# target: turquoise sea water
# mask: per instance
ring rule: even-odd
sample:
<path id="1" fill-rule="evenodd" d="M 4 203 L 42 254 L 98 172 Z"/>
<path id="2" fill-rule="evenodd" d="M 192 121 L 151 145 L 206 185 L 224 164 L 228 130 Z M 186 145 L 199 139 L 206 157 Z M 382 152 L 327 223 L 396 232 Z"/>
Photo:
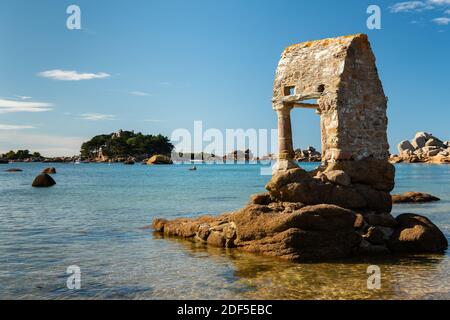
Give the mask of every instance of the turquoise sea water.
<path id="1" fill-rule="evenodd" d="M 91 298 L 172 299 L 267 299 L 329 299 L 368 298 L 375 299 L 450 298 L 450 255 L 429 255 L 404 258 L 353 260 L 333 263 L 297 264 L 231 250 L 211 248 L 181 240 L 162 239 L 146 228 L 154 217 L 172 218 L 205 214 L 218 214 L 242 207 L 253 193 L 264 191 L 264 185 L 271 177 L 260 175 L 260 165 L 198 165 L 198 171 L 188 171 L 189 165 L 157 166 L 127 166 L 119 164 L 54 164 L 58 173 L 54 175 L 57 185 L 48 189 L 31 188 L 32 179 L 47 165 L 34 163 L 0 165 L 0 298 L 50 299 Z M 439 203 L 394 206 L 394 214 L 412 212 L 429 216 L 450 239 L 450 165 L 397 165 L 396 188 L 394 192 L 415 191 L 429 192 L 441 198 Z M 372 264 L 380 265 L 382 273 L 382 288 L 378 290 L 367 290 L 367 267 Z M 68 290 L 66 268 L 73 265 L 81 268 L 81 290 Z M 24 172 L 10 173 L 3 171 L 12 167 L 21 168 Z M 312 170 L 316 164 L 301 164 L 304 168 Z"/>

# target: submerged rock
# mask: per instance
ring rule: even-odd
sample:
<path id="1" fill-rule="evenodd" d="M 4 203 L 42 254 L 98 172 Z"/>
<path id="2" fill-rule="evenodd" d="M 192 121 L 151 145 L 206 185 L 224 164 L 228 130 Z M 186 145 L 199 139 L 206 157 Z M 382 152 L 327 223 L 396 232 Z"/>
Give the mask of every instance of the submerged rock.
<path id="1" fill-rule="evenodd" d="M 56 183 L 52 177 L 49 175 L 44 173 L 39 175 L 34 179 L 34 180 L 32 184 L 33 187 L 51 187 L 56 184 Z"/>
<path id="2" fill-rule="evenodd" d="M 24 170 L 16 168 L 15 168 L 11 168 L 4 171 L 9 172 L 21 172 Z"/>
<path id="3" fill-rule="evenodd" d="M 422 203 L 427 202 L 440 201 L 440 199 L 432 195 L 427 193 L 415 192 L 407 192 L 403 194 L 398 194 L 392 195 L 392 199 L 393 203 Z"/>

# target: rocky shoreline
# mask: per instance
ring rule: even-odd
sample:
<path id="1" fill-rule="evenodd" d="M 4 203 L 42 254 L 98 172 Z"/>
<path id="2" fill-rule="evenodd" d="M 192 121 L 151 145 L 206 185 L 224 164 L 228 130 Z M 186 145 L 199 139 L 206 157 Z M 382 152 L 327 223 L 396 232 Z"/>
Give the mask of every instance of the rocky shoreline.
<path id="1" fill-rule="evenodd" d="M 249 252 L 271 256 L 297 262 L 323 261 L 346 258 L 353 256 L 425 253 L 443 253 L 448 246 L 447 240 L 440 230 L 427 218 L 419 215 L 406 213 L 395 218 L 389 214 L 359 213 L 333 205 L 325 205 L 303 206 L 297 203 L 273 203 L 269 205 L 251 204 L 236 212 L 224 214 L 217 217 L 207 216 L 195 219 L 178 219 L 170 221 L 163 219 L 154 220 L 152 226 L 155 231 L 165 236 L 182 238 L 216 247 L 233 248 Z"/>
<path id="2" fill-rule="evenodd" d="M 450 141 L 444 141 L 436 137 L 429 133 L 423 132 L 418 132 L 412 140 L 404 140 L 398 144 L 399 155 L 391 155 L 390 160 L 391 163 L 428 163 L 435 164 L 450 163 Z"/>

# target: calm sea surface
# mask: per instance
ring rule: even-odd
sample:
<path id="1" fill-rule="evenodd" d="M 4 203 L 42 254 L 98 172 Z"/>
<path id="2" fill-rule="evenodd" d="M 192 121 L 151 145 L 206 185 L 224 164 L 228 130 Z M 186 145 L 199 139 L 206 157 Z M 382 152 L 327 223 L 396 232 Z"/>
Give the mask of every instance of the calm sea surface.
<path id="1" fill-rule="evenodd" d="M 146 228 L 154 217 L 172 218 L 205 214 L 217 214 L 242 207 L 253 193 L 261 192 L 270 177 L 260 175 L 260 165 L 198 165 L 198 172 L 188 171 L 189 165 L 160 166 L 91 164 L 55 164 L 58 173 L 54 177 L 58 185 L 48 189 L 31 188 L 32 179 L 47 165 L 41 164 L 0 164 L 0 298 L 90 299 L 95 298 L 118 299 L 122 298 L 143 299 L 343 299 L 355 298 L 388 299 L 439 298 L 450 299 L 450 255 L 433 255 L 404 258 L 353 260 L 334 263 L 296 264 L 231 250 L 209 248 L 185 241 L 161 239 Z M 410 212 L 426 215 L 450 238 L 450 165 L 397 165 L 396 192 L 415 191 L 430 192 L 443 200 L 432 204 L 394 206 L 394 214 Z M 373 264 L 379 265 L 382 272 L 382 289 L 374 291 L 367 289 L 367 267 Z M 73 265 L 81 267 L 81 290 L 67 290 L 67 267 Z M 11 167 L 22 168 L 24 172 L 10 173 L 3 171 Z M 314 164 L 301 165 L 308 170 L 315 168 Z"/>

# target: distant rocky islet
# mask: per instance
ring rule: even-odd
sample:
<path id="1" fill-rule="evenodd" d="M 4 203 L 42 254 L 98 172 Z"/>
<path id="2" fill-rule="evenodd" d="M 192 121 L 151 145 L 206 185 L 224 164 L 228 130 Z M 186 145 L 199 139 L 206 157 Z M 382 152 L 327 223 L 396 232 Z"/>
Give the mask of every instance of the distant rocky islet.
<path id="1" fill-rule="evenodd" d="M 390 162 L 395 163 L 450 163 L 450 141 L 444 141 L 436 137 L 429 133 L 423 132 L 418 132 L 412 140 L 407 140 L 401 141 L 398 145 L 399 154 L 390 156 Z"/>

